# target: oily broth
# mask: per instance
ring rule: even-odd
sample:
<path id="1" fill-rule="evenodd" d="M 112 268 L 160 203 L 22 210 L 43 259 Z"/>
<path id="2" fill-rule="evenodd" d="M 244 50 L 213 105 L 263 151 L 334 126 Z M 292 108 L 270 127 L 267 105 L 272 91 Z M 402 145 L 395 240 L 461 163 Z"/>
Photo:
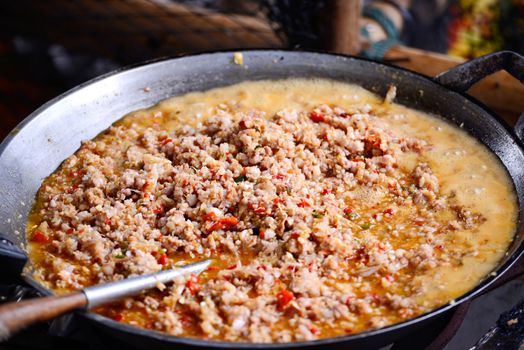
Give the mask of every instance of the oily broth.
<path id="1" fill-rule="evenodd" d="M 475 231 L 461 230 L 449 233 L 458 247 L 464 247 L 475 253 L 463 257 L 461 266 L 439 266 L 414 278 L 421 289 L 417 303 L 430 309 L 454 299 L 471 289 L 494 268 L 503 256 L 512 240 L 515 231 L 517 212 L 516 197 L 509 177 L 497 158 L 485 147 L 462 130 L 438 118 L 397 104 L 383 105 L 383 99 L 358 86 L 325 80 L 293 79 L 295 80 L 248 82 L 202 92 L 196 92 L 166 100 L 151 108 L 130 113 L 115 124 L 126 126 L 137 124 L 141 126 L 157 126 L 166 130 L 174 130 L 183 125 L 196 125 L 212 115 L 214 106 L 224 103 L 235 104 L 242 112 L 254 109 L 265 111 L 268 118 L 283 108 L 311 109 L 321 104 L 335 105 L 350 110 L 367 103 L 383 115 L 383 123 L 401 137 L 416 137 L 428 141 L 432 146 L 431 152 L 425 152 L 423 161 L 429 164 L 440 181 L 440 192 L 445 195 L 454 194 L 457 202 L 483 215 L 487 220 Z M 399 166 L 409 171 L 421 160 L 419 155 L 407 154 L 399 159 Z M 129 311 L 125 318 L 132 324 L 147 326 L 147 317 L 139 312 Z M 42 253 L 34 243 L 29 243 L 30 259 L 37 265 L 42 259 Z M 99 309 L 101 313 L 111 316 L 123 310 L 120 306 Z M 39 222 L 37 214 L 33 214 L 29 220 L 28 233 Z M 326 326 L 322 331 L 323 336 L 340 334 Z M 204 281 L 215 274 L 207 271 L 202 277 Z M 198 336 L 198 329 L 188 331 L 187 335 Z M 222 262 L 223 268 L 230 262 Z M 198 260 L 189 258 L 183 261 Z M 53 181 L 51 177 L 45 181 Z"/>
<path id="2" fill-rule="evenodd" d="M 464 265 L 460 268 L 439 266 L 432 274 L 419 277 L 421 286 L 427 294 L 421 299 L 432 298 L 442 304 L 463 294 L 478 284 L 483 277 L 490 273 L 503 256 L 512 240 L 515 231 L 517 214 L 516 197 L 508 174 L 494 154 L 463 130 L 440 119 L 395 103 L 383 108 L 382 99 L 361 87 L 328 80 L 309 80 L 296 79 L 276 82 L 270 81 L 247 82 L 227 87 L 214 89 L 204 92 L 196 92 L 162 101 L 151 110 L 138 111 L 129 115 L 120 122 L 127 126 L 133 123 L 159 123 L 171 131 L 182 124 L 195 125 L 211 115 L 213 106 L 235 100 L 242 111 L 253 109 L 264 110 L 269 117 L 280 110 L 297 108 L 308 110 L 320 104 L 337 105 L 347 110 L 366 103 L 379 110 L 388 110 L 384 121 L 397 135 L 417 137 L 428 141 L 434 146 L 425 159 L 439 179 L 442 193 L 447 194 L 454 192 L 459 203 L 483 214 L 488 219 L 477 232 L 460 231 L 455 233 L 457 243 L 475 247 L 478 252 L 477 256 L 464 257 Z M 411 170 L 415 165 L 417 157 L 411 154 L 398 160 L 401 166 Z M 162 116 L 151 120 L 146 119 L 154 111 L 162 111 Z M 426 300 L 419 300 L 424 305 Z"/>

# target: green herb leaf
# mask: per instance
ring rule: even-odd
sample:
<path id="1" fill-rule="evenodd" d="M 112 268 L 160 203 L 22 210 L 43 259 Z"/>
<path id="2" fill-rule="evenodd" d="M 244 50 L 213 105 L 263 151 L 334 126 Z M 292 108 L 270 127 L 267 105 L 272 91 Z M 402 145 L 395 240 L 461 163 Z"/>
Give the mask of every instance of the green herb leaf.
<path id="1" fill-rule="evenodd" d="M 315 210 L 314 210 L 312 214 L 313 217 L 319 219 L 319 218 L 323 218 L 324 216 L 324 214 L 322 213 L 320 213 Z"/>
<path id="2" fill-rule="evenodd" d="M 247 179 L 245 175 L 241 175 L 237 177 L 233 180 L 237 183 L 243 182 L 247 180 L 245 179 Z"/>
<path id="3" fill-rule="evenodd" d="M 263 147 L 262 145 L 256 145 L 254 149 L 255 150 L 256 150 Z"/>
<path id="4" fill-rule="evenodd" d="M 347 212 L 346 217 L 350 219 L 354 219 L 358 217 L 358 214 L 354 212 L 350 212 L 352 213 L 348 213 Z"/>
<path id="5" fill-rule="evenodd" d="M 126 257 L 124 254 L 120 253 L 114 256 L 114 257 L 118 259 L 122 259 Z"/>
<path id="6" fill-rule="evenodd" d="M 371 224 L 369 223 L 365 223 L 361 225 L 360 225 L 363 230 L 366 230 L 370 228 L 371 226 Z"/>

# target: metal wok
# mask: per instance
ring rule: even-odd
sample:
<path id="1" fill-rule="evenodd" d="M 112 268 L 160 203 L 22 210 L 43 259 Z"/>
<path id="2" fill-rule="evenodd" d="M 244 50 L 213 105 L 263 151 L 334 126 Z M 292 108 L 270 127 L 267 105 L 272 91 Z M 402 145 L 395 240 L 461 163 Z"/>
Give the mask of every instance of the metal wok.
<path id="1" fill-rule="evenodd" d="M 413 319 L 383 328 L 351 335 L 306 342 L 275 344 L 230 343 L 177 337 L 129 326 L 93 313 L 77 313 L 102 329 L 136 345 L 160 348 L 279 348 L 372 348 L 382 346 L 431 324 L 457 305 L 483 292 L 521 256 L 524 250 L 524 184 L 523 117 L 517 124 L 518 130 L 514 131 L 481 104 L 463 93 L 474 83 L 497 70 L 505 69 L 520 80 L 524 81 L 524 57 L 511 52 L 500 52 L 471 61 L 432 79 L 409 71 L 362 59 L 339 55 L 310 52 L 256 50 L 244 52 L 244 66 L 232 63 L 233 54 L 229 52 L 210 53 L 156 61 L 116 71 L 83 84 L 45 104 L 24 120 L 0 145 L 0 229 L 5 239 L 0 241 L 0 262 L 4 276 L 18 276 L 24 261 L 26 219 L 34 197 L 43 179 L 55 170 L 62 161 L 78 149 L 82 140 L 94 137 L 128 112 L 152 105 L 162 99 L 192 91 L 209 89 L 248 80 L 279 79 L 294 77 L 320 77 L 358 84 L 383 96 L 391 83 L 398 87 L 397 102 L 441 116 L 453 124 L 460 125 L 497 155 L 506 168 L 514 184 L 519 203 L 519 222 L 515 238 L 506 255 L 491 275 L 486 277 L 479 285 L 453 302 Z M 42 293 L 50 293 L 30 277 L 31 266 L 27 264 L 23 279 Z"/>

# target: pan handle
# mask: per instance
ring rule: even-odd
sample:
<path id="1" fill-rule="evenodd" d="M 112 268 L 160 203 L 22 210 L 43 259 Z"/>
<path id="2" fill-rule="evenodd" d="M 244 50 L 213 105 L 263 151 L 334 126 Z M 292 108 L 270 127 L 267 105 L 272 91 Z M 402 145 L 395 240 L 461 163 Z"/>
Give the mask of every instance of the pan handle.
<path id="1" fill-rule="evenodd" d="M 517 53 L 510 51 L 500 51 L 477 58 L 452 68 L 436 76 L 434 80 L 439 83 L 450 89 L 462 93 L 464 93 L 473 85 L 484 78 L 500 70 L 505 70 L 522 83 L 524 83 L 524 57 Z M 524 143 L 524 112 L 520 117 L 515 126 L 515 133 L 522 143 Z"/>
<path id="2" fill-rule="evenodd" d="M 0 274 L 0 283 L 14 283 L 19 281 L 21 273 L 27 261 L 27 255 L 18 247 L 13 243 L 6 237 L 0 233 L 0 264 L 2 271 Z"/>

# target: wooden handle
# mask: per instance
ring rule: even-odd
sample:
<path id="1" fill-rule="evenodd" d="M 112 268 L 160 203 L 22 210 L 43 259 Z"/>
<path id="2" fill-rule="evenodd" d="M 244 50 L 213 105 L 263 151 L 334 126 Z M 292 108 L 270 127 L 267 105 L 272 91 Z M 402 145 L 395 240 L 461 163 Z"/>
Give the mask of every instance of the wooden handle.
<path id="1" fill-rule="evenodd" d="M 87 300 L 84 294 L 80 292 L 61 296 L 52 296 L 32 299 L 20 302 L 6 304 L 0 306 L 0 341 L 7 339 L 15 332 L 22 329 L 31 324 L 36 322 L 48 320 L 75 309 L 83 307 L 87 305 Z"/>

